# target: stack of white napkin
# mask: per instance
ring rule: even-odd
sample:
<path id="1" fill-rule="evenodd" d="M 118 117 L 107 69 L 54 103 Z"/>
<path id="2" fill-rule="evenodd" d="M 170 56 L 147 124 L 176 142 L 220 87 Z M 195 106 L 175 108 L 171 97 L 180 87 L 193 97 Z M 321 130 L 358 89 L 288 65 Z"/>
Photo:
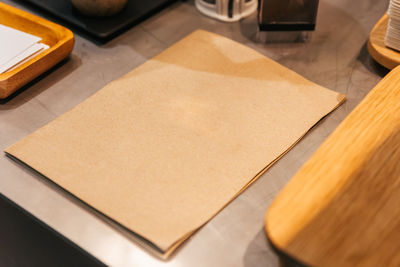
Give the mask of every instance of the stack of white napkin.
<path id="1" fill-rule="evenodd" d="M 390 18 L 389 21 L 386 35 L 385 40 L 385 45 L 393 49 L 398 50 L 400 51 L 400 0 L 391 0 L 389 6 L 388 13 Z"/>
<path id="2" fill-rule="evenodd" d="M 23 63 L 40 53 L 49 48 L 46 44 L 40 43 L 41 38 L 0 24 L 0 73 L 3 73 L 13 69 Z"/>

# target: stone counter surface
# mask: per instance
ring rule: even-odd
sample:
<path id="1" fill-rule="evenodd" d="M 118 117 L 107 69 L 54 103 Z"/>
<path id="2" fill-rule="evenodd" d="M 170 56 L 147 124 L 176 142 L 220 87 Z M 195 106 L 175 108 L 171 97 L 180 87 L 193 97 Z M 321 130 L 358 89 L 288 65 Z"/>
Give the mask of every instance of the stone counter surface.
<path id="1" fill-rule="evenodd" d="M 266 210 L 276 195 L 326 138 L 388 71 L 373 62 L 368 54 L 366 44 L 370 30 L 387 9 L 389 1 L 363 0 L 320 0 L 316 29 L 308 42 L 261 42 L 257 30 L 257 18 L 255 14 L 239 22 L 233 23 L 218 22 L 202 15 L 196 10 L 193 1 L 176 2 L 157 14 L 105 44 L 96 44 L 76 34 L 75 47 L 69 59 L 33 83 L 24 91 L 0 107 L 0 149 L 2 150 L 41 127 L 75 106 L 109 83 L 151 58 L 196 29 L 202 29 L 217 33 L 242 43 L 277 61 L 312 81 L 328 88 L 347 95 L 347 101 L 326 118 L 289 152 L 243 193 L 194 235 L 167 261 L 161 261 L 139 247 L 129 236 L 96 215 L 78 201 L 61 190 L 10 159 L 3 154 L 0 157 L 0 192 L 57 231 L 106 264 L 116 266 L 235 266 L 239 267 L 279 266 L 279 259 L 268 243 L 264 230 L 264 219 Z M 26 10 L 19 1 L 4 0 L 4 2 Z"/>

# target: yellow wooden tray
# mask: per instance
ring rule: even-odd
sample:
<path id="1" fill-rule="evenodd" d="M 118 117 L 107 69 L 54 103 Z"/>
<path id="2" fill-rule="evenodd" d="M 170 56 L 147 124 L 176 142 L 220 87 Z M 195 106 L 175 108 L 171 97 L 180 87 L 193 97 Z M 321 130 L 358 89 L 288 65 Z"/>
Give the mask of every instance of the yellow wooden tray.
<path id="1" fill-rule="evenodd" d="M 400 65 L 400 53 L 392 49 L 385 46 L 384 39 L 386 35 L 387 28 L 389 17 L 386 13 L 377 23 L 372 30 L 369 37 L 368 50 L 371 56 L 380 64 L 389 69 L 392 69 L 399 65 Z"/>
<path id="2" fill-rule="evenodd" d="M 396 67 L 384 78 L 335 130 L 281 192 L 270 207 L 266 217 L 266 231 L 270 239 L 275 246 L 301 262 L 311 266 L 400 266 L 400 118 L 400 67 Z"/>
<path id="3" fill-rule="evenodd" d="M 13 7 L 0 2 L 0 23 L 7 26 L 38 36 L 42 38 L 42 42 L 48 45 L 49 49 L 43 52 L 16 68 L 2 74 L 0 74 L 0 99 L 6 98 L 18 89 L 32 80 L 59 62 L 70 54 L 73 48 L 74 42 L 74 37 L 71 31 L 61 26 Z"/>

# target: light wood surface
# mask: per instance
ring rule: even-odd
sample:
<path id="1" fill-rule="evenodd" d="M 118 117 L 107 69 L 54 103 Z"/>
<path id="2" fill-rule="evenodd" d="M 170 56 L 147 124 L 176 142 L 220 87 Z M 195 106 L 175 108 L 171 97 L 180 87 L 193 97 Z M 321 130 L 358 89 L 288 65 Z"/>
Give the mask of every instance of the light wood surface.
<path id="1" fill-rule="evenodd" d="M 71 53 L 74 43 L 74 37 L 71 31 L 61 26 L 8 5 L 0 2 L 0 24 L 8 26 L 43 38 L 41 42 L 47 44 L 50 48 L 16 68 L 2 74 L 0 74 L 0 99 L 3 99 L 10 95 L 18 89 L 44 72 L 59 62 Z"/>
<path id="2" fill-rule="evenodd" d="M 397 51 L 385 46 L 384 39 L 385 39 L 389 17 L 386 13 L 377 23 L 372 30 L 369 37 L 368 50 L 371 56 L 380 64 L 389 69 L 393 69 L 400 64 L 400 52 Z"/>
<path id="3" fill-rule="evenodd" d="M 266 216 L 266 231 L 271 241 L 281 250 L 303 262 L 312 266 L 400 266 L 400 100 L 400 66 L 388 74 L 338 127 L 294 177 L 273 202 Z"/>

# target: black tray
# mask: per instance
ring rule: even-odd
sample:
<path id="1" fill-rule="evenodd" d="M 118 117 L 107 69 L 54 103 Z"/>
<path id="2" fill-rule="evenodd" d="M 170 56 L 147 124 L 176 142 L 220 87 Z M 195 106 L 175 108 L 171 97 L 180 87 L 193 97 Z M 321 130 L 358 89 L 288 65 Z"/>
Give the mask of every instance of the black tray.
<path id="1" fill-rule="evenodd" d="M 119 13 L 111 17 L 105 18 L 91 18 L 80 14 L 73 6 L 70 0 L 20 0 L 19 3 L 23 3 L 26 2 L 35 5 L 60 18 L 69 24 L 99 39 L 109 39 L 113 37 L 132 26 L 139 23 L 152 15 L 176 0 L 128 0 L 128 2 L 124 9 Z"/>

